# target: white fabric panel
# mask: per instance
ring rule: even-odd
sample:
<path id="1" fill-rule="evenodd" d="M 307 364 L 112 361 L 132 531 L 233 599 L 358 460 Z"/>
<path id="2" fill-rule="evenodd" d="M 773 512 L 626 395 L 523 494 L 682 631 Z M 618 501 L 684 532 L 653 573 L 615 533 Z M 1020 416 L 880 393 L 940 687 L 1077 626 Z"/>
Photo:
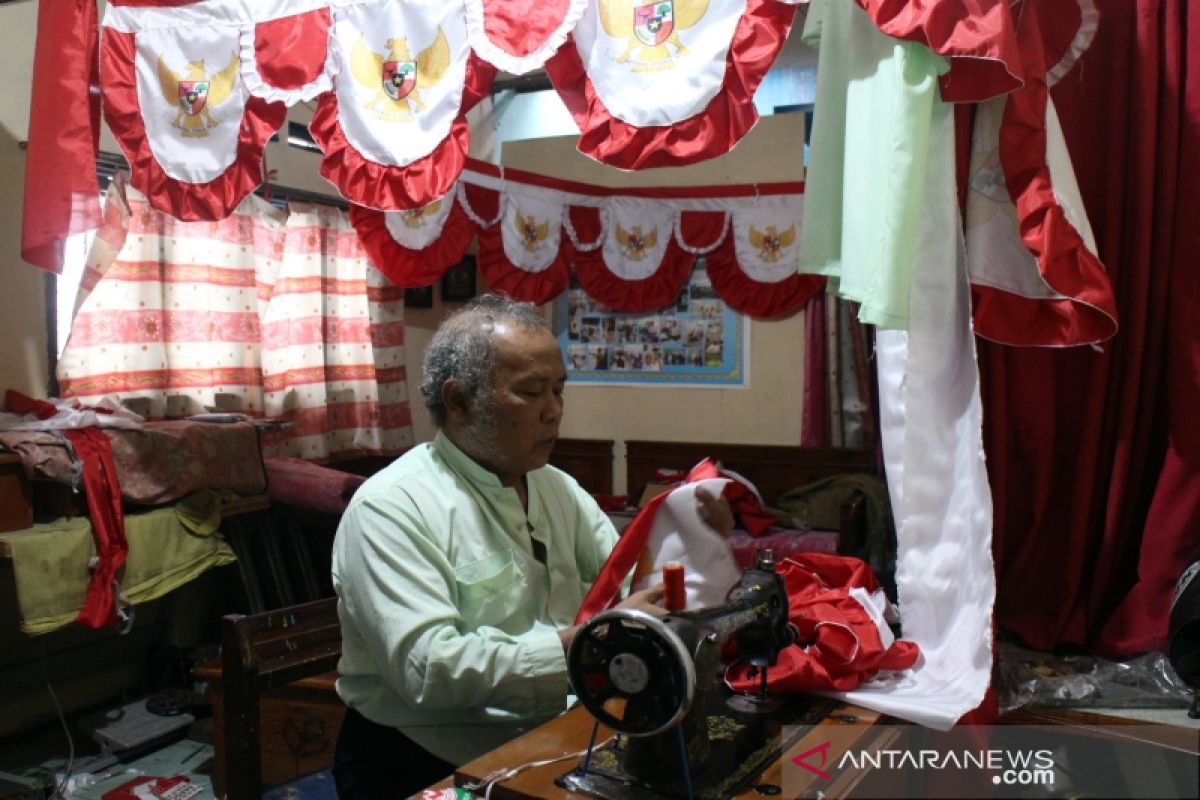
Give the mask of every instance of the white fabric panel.
<path id="1" fill-rule="evenodd" d="M 946 114 L 931 140 L 929 181 L 926 186 L 911 297 L 909 331 L 878 330 L 877 344 L 883 445 L 898 539 L 897 580 L 903 636 L 919 645 L 923 657 L 917 668 L 840 695 L 851 702 L 945 731 L 982 701 L 990 680 L 992 653 L 991 621 L 996 588 L 991 548 L 992 508 L 982 445 L 980 392 L 970 315 L 969 292 L 955 198 L 952 115 Z"/>
<path id="2" fill-rule="evenodd" d="M 188 28 L 211 25 L 240 26 L 297 14 L 328 6 L 341 5 L 362 0 L 206 0 L 200 3 L 175 7 L 136 7 L 107 5 L 102 24 L 123 32 L 131 32 L 161 28 Z"/>
<path id="3" fill-rule="evenodd" d="M 370 4 L 335 10 L 334 34 L 329 45 L 335 49 L 339 71 L 334 80 L 342 129 L 351 145 L 367 159 L 389 166 L 406 166 L 429 154 L 448 134 L 459 111 L 470 49 L 461 5 L 440 0 L 405 0 L 396 3 Z M 393 101 L 383 90 L 383 73 L 376 61 L 419 61 L 422 53 L 438 51 L 439 33 L 443 34 L 448 60 L 440 59 L 429 71 L 418 70 L 418 80 L 435 80 L 432 85 L 418 86 L 403 98 Z"/>
<path id="4" fill-rule="evenodd" d="M 658 270 L 675 227 L 677 212 L 654 202 L 641 201 L 631 198 L 618 198 L 607 204 L 608 222 L 602 247 L 603 258 L 608 269 L 621 278 L 627 280 L 640 280 L 648 277 Z"/>
<path id="5" fill-rule="evenodd" d="M 700 515 L 700 504 L 695 495 L 696 488 L 703 487 L 714 497 L 720 497 L 728 480 L 720 478 L 712 478 L 680 486 L 673 490 L 660 506 L 654 520 L 647 542 L 647 549 L 653 557 L 654 570 L 631 586 L 634 592 L 662 582 L 662 567 L 673 561 L 684 566 L 687 609 L 697 609 L 724 604 L 728 592 L 740 579 L 742 572 L 735 559 L 730 542 L 703 521 Z"/>
<path id="6" fill-rule="evenodd" d="M 564 209 L 558 203 L 535 196 L 508 193 L 501 225 L 502 243 L 506 257 L 515 265 L 529 272 L 540 272 L 548 268 L 558 254 L 562 232 L 561 219 Z"/>
<path id="7" fill-rule="evenodd" d="M 1001 97 L 977 104 L 971 155 L 966 211 L 967 267 L 973 283 L 995 287 L 1027 297 L 1046 299 L 1061 297 L 1041 278 L 1036 259 L 1021 240 L 1015 206 L 1009 194 L 999 154 L 999 131 L 1006 98 Z"/>
<path id="8" fill-rule="evenodd" d="M 653 3 L 642 0 L 594 0 L 573 31 L 574 42 L 596 92 L 612 116 L 636 126 L 666 126 L 698 114 L 719 91 L 724 80 L 727 52 L 746 5 L 745 0 L 669 0 Z M 648 46 L 639 40 L 633 24 L 638 7 L 671 4 L 673 32 L 661 45 Z"/>
<path id="9" fill-rule="evenodd" d="M 419 209 L 384 212 L 386 227 L 394 240 L 407 249 L 416 250 L 424 249 L 440 237 L 446 220 L 454 204 L 456 192 L 453 187 L 445 196 Z"/>
<path id="10" fill-rule="evenodd" d="M 1098 252 L 1094 234 L 1091 228 L 1059 119 L 1052 98 L 1047 96 L 1045 116 L 1047 152 L 1046 150 L 1047 165 L 1055 197 L 1062 209 L 1067 220 L 1077 231 L 1089 251 L 1094 254 Z"/>
<path id="11" fill-rule="evenodd" d="M 210 98 L 196 116 L 186 114 L 178 102 L 171 103 L 166 95 L 170 88 L 160 81 L 158 62 L 161 54 L 166 65 L 180 80 L 210 80 L 239 60 L 239 32 L 236 28 L 208 26 L 189 29 L 156 29 L 138 33 L 135 40 L 137 93 L 150 149 L 166 174 L 175 179 L 191 183 L 207 183 L 223 174 L 236 158 L 239 132 L 248 95 L 238 73 L 234 72 L 231 92 L 223 100 L 213 96 L 217 86 L 210 87 Z"/>
<path id="12" fill-rule="evenodd" d="M 749 276 L 758 282 L 773 283 L 782 281 L 798 272 L 800 264 L 799 232 L 801 228 L 803 211 L 803 197 L 798 195 L 790 197 L 791 202 L 782 206 L 751 206 L 738 209 L 732 213 L 732 231 L 738 263 Z"/>

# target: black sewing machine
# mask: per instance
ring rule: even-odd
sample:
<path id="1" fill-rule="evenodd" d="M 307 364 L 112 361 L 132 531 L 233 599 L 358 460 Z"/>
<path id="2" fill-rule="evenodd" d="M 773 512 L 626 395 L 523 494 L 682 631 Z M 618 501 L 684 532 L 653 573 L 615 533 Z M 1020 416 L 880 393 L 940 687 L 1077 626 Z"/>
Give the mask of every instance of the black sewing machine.
<path id="1" fill-rule="evenodd" d="M 780 651 L 796 640 L 796 630 L 788 623 L 788 598 L 769 549 L 759 553 L 755 568 L 746 570 L 720 607 L 673 613 L 661 618 L 637 610 L 615 609 L 596 615 L 576 633 L 568 654 L 568 671 L 575 694 L 595 719 L 619 733 L 613 741 L 597 747 L 594 739 L 579 767 L 557 780 L 562 787 L 611 800 L 671 797 L 726 798 L 749 785 L 782 751 L 780 700 L 766 694 L 767 669 L 775 664 Z M 758 667 L 763 682 L 755 695 L 732 695 L 723 681 L 722 649 L 736 638 L 739 658 Z M 788 722 L 806 728 L 825 716 L 827 703 L 789 697 Z"/>

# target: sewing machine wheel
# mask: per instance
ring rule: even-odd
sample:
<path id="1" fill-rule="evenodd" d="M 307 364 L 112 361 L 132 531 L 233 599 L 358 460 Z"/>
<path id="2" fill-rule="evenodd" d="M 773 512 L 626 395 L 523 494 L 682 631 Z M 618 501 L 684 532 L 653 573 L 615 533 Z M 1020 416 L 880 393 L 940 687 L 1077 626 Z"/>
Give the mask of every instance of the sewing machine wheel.
<path id="1" fill-rule="evenodd" d="M 696 681 L 692 657 L 682 640 L 668 625 L 648 613 L 634 609 L 614 609 L 595 616 L 576 633 L 568 655 L 568 670 L 572 687 L 582 703 L 597 720 L 618 732 L 632 736 L 648 736 L 661 732 L 681 721 L 691 707 Z"/>

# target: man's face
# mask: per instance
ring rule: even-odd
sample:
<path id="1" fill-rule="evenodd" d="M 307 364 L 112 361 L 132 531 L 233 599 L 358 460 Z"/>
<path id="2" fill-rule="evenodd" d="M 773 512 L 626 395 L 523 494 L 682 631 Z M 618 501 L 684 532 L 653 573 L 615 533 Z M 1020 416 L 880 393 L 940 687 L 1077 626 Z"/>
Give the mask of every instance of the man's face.
<path id="1" fill-rule="evenodd" d="M 525 473 L 546 465 L 556 442 L 563 411 L 563 392 L 566 375 L 557 341 L 546 329 L 530 330 L 502 322 L 493 333 L 496 350 L 496 367 L 490 400 L 484 408 L 472 408 L 469 420 L 462 430 L 467 452 L 498 475 L 504 485 L 515 485 Z"/>

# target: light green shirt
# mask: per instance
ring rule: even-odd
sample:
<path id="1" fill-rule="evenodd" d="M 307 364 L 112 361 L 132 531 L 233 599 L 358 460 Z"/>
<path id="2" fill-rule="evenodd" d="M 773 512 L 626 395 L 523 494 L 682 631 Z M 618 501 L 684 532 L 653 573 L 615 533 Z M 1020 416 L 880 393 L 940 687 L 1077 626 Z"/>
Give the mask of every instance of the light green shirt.
<path id="1" fill-rule="evenodd" d="M 946 145 L 939 136 L 952 109 L 940 99 L 938 77 L 948 69 L 947 61 L 921 44 L 895 39 L 880 32 L 863 9 L 847 0 L 813 0 L 809 6 L 803 37 L 810 45 L 819 42 L 818 76 L 809 164 L 806 176 L 804 223 L 800 235 L 801 271 L 830 275 L 832 288 L 844 298 L 860 303 L 859 320 L 882 328 L 907 329 L 909 313 L 909 298 L 922 212 L 928 199 L 929 172 L 942 162 L 929 156 Z"/>
<path id="2" fill-rule="evenodd" d="M 346 704 L 377 723 L 396 727 L 439 758 L 461 765 L 565 710 L 569 690 L 565 661 L 557 630 L 572 624 L 577 609 L 618 537 L 611 523 L 590 496 L 568 475 L 550 465 L 527 474 L 528 514 L 514 489 L 502 487 L 497 476 L 478 465 L 439 432 L 434 442 L 417 446 L 362 485 L 341 520 L 333 548 L 332 571 L 344 641 L 337 691 Z M 534 556 L 533 539 L 545 546 L 545 565 Z"/>

